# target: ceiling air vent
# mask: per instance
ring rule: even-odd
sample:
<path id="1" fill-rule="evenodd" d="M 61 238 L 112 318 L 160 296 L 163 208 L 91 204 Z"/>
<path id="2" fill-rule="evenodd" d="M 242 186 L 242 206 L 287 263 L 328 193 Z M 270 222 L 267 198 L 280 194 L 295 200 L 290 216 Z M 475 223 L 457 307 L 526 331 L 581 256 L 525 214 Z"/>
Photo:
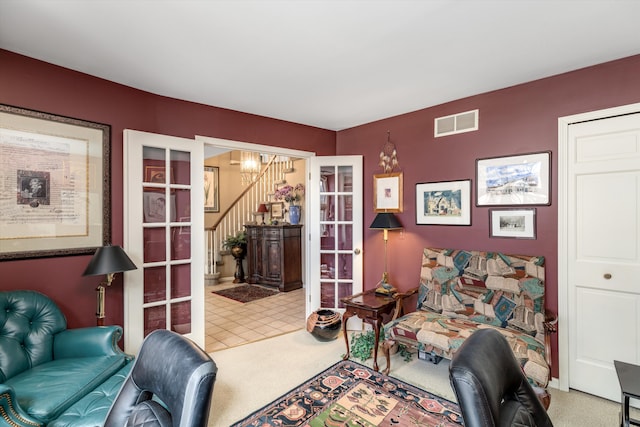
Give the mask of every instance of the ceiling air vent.
<path id="1" fill-rule="evenodd" d="M 436 118 L 434 122 L 434 137 L 439 137 L 477 130 L 478 128 L 478 114 L 479 110 L 473 110 L 443 117 Z"/>

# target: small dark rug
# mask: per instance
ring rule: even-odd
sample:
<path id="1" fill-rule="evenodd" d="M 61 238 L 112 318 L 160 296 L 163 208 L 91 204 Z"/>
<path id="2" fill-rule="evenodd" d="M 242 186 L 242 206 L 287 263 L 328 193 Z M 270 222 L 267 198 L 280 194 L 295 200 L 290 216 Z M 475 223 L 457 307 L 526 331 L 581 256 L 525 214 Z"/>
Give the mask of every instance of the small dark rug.
<path id="1" fill-rule="evenodd" d="M 450 401 L 388 376 L 384 375 L 356 362 L 348 360 L 341 361 L 230 427 L 337 426 L 458 426 L 463 424 L 458 405 Z"/>
<path id="2" fill-rule="evenodd" d="M 271 296 L 280 292 L 276 289 L 268 289 L 260 286 L 250 285 L 242 285 L 240 286 L 234 287 L 218 291 L 212 291 L 212 293 L 237 301 L 245 303 Z"/>

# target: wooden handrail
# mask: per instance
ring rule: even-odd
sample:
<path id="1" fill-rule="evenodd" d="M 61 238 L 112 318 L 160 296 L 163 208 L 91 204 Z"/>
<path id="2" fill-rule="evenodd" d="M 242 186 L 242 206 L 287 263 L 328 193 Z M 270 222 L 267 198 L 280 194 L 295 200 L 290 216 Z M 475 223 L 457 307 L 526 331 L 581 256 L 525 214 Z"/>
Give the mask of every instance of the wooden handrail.
<path id="1" fill-rule="evenodd" d="M 236 204 L 245 194 L 252 189 L 260 179 L 266 172 L 275 160 L 277 156 L 273 155 L 270 159 L 266 166 L 262 169 L 260 173 L 255 180 L 243 190 L 229 206 L 223 212 L 219 217 L 217 221 L 211 226 L 204 229 L 206 230 L 211 230 L 215 231 L 217 227 L 220 223 Z"/>

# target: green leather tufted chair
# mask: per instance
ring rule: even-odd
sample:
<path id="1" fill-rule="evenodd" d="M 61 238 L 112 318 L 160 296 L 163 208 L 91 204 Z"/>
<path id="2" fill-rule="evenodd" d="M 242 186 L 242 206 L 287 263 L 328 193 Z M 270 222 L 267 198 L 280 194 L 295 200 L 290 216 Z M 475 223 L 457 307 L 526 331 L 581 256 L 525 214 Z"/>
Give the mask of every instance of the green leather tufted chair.
<path id="1" fill-rule="evenodd" d="M 102 383 L 115 373 L 131 359 L 116 346 L 122 335 L 122 329 L 118 326 L 96 327 L 68 329 L 64 315 L 52 300 L 39 292 L 24 290 L 0 292 L 0 415 L 6 424 L 14 426 L 36 426 L 45 425 L 56 418 L 69 407 Z"/>

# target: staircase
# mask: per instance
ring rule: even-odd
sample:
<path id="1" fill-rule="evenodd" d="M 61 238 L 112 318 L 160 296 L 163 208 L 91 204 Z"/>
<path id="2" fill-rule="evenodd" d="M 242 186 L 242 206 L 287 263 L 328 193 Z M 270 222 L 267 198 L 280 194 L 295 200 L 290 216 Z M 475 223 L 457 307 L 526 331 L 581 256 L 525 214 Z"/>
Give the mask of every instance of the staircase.
<path id="1" fill-rule="evenodd" d="M 278 185 L 286 183 L 285 175 L 293 170 L 293 159 L 273 155 L 255 179 L 248 183 L 246 188 L 238 197 L 223 213 L 215 225 L 205 228 L 206 239 L 205 243 L 206 247 L 205 284 L 216 283 L 220 275 L 217 267 L 223 264 L 223 256 L 228 252 L 223 250 L 222 243 L 227 236 L 233 235 L 244 229 L 244 224 L 260 221 L 260 217 L 256 215 L 256 210 L 260 203 L 268 203 L 272 201 L 273 194 Z"/>

